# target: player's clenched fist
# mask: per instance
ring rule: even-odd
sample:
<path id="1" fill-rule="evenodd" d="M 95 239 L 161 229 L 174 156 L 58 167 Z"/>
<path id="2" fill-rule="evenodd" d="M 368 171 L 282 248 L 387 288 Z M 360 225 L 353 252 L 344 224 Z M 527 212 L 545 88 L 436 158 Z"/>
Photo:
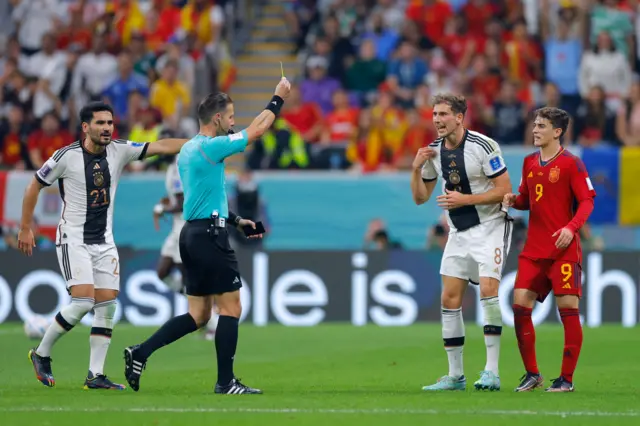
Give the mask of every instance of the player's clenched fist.
<path id="1" fill-rule="evenodd" d="M 509 194 L 505 194 L 503 198 L 503 202 L 502 202 L 505 207 L 509 207 L 513 206 L 517 198 L 517 195 L 512 193 L 507 193 Z"/>
<path id="2" fill-rule="evenodd" d="M 413 162 L 413 169 L 421 169 L 426 161 L 431 158 L 435 156 L 436 152 L 431 148 L 427 147 L 424 147 L 419 149 Z"/>
<path id="3" fill-rule="evenodd" d="M 285 78 L 287 77 L 282 77 L 275 90 L 275 95 L 280 97 L 285 100 L 288 96 L 290 92 L 291 87 L 291 83 Z"/>

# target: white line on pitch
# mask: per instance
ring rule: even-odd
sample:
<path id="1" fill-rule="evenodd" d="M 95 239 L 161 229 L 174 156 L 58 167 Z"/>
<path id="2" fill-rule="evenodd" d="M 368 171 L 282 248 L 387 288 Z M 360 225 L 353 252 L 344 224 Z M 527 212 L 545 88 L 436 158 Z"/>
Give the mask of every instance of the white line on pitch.
<path id="1" fill-rule="evenodd" d="M 37 407 L 0 407 L 0 412 L 62 412 L 66 413 L 79 412 L 111 412 L 148 413 L 246 413 L 269 414 L 379 414 L 438 415 L 485 415 L 518 416 L 586 417 L 640 417 L 640 412 L 636 411 L 620 412 L 592 411 L 551 411 L 529 410 L 448 410 L 426 409 L 366 409 L 288 408 L 174 408 L 167 407 L 162 408 L 120 408 L 116 407 L 104 408 Z"/>

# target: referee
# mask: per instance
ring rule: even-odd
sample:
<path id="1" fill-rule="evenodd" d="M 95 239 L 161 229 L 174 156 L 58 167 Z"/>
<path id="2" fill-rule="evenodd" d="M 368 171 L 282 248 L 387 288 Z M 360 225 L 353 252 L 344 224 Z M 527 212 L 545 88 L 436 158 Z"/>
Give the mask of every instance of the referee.
<path id="1" fill-rule="evenodd" d="M 218 372 L 215 392 L 221 394 L 262 394 L 261 390 L 246 386 L 236 379 L 233 370 L 233 363 L 237 345 L 239 318 L 241 314 L 240 289 L 242 285 L 235 252 L 231 249 L 228 234 L 225 226 L 228 219 L 241 229 L 244 225 L 256 226 L 253 222 L 229 214 L 225 184 L 224 158 L 244 151 L 248 144 L 260 137 L 273 123 L 292 87 L 284 76 L 277 86 L 274 95 L 263 112 L 255 118 L 249 127 L 239 133 L 233 133 L 234 117 L 234 104 L 226 93 L 209 94 L 198 107 L 199 133 L 185 144 L 179 154 L 178 167 L 184 190 L 183 214 L 186 221 L 180 235 L 180 252 L 187 279 L 188 313 L 172 318 L 147 340 L 141 344 L 124 348 L 125 376 L 132 389 L 139 391 L 140 377 L 148 359 L 155 351 L 206 325 L 210 318 L 214 302 L 219 310 L 219 318 L 215 338 Z"/>

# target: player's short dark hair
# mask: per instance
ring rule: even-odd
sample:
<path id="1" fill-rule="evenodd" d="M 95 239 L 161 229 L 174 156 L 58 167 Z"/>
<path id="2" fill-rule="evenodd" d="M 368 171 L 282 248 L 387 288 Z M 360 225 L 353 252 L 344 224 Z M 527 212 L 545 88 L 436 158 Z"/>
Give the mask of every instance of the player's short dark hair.
<path id="1" fill-rule="evenodd" d="M 234 103 L 228 94 L 221 92 L 216 92 L 208 95 L 199 105 L 197 111 L 198 118 L 201 124 L 209 124 L 215 114 L 225 111 L 228 105 Z"/>
<path id="2" fill-rule="evenodd" d="M 560 128 L 562 131 L 560 137 L 564 136 L 566 132 L 569 125 L 570 119 L 569 114 L 565 111 L 559 108 L 551 107 L 543 107 L 536 110 L 535 115 L 536 119 L 538 117 L 543 119 L 547 119 L 552 125 L 553 129 Z"/>
<path id="3" fill-rule="evenodd" d="M 465 115 L 467 111 L 467 101 L 465 97 L 461 95 L 457 95 L 449 93 L 442 93 L 444 94 L 439 94 L 434 97 L 432 102 L 434 106 L 440 104 L 445 104 L 450 106 L 453 113 L 456 114 L 461 114 Z"/>
<path id="4" fill-rule="evenodd" d="M 109 105 L 103 102 L 98 101 L 89 103 L 82 107 L 79 113 L 81 124 L 86 123 L 90 124 L 92 119 L 94 118 L 94 114 L 98 112 L 110 112 L 113 117 L 114 113 L 113 108 Z"/>

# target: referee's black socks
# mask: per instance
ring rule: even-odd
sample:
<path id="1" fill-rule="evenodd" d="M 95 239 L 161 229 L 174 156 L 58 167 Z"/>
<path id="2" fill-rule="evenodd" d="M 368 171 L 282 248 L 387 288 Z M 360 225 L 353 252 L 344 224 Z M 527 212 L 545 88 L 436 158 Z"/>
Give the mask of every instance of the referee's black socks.
<path id="1" fill-rule="evenodd" d="M 150 357 L 152 353 L 164 346 L 170 344 L 186 335 L 195 331 L 199 328 L 192 316 L 188 313 L 175 317 L 169 320 L 148 339 L 139 346 L 138 352 L 145 360 Z M 236 327 L 236 337 L 237 335 L 237 325 Z"/>
<path id="2" fill-rule="evenodd" d="M 215 336 L 215 343 L 217 356 L 218 376 L 218 384 L 225 386 L 229 384 L 234 377 L 233 368 L 234 358 L 237 346 L 238 338 L 239 319 L 234 317 L 221 315 L 218 319 Z"/>

